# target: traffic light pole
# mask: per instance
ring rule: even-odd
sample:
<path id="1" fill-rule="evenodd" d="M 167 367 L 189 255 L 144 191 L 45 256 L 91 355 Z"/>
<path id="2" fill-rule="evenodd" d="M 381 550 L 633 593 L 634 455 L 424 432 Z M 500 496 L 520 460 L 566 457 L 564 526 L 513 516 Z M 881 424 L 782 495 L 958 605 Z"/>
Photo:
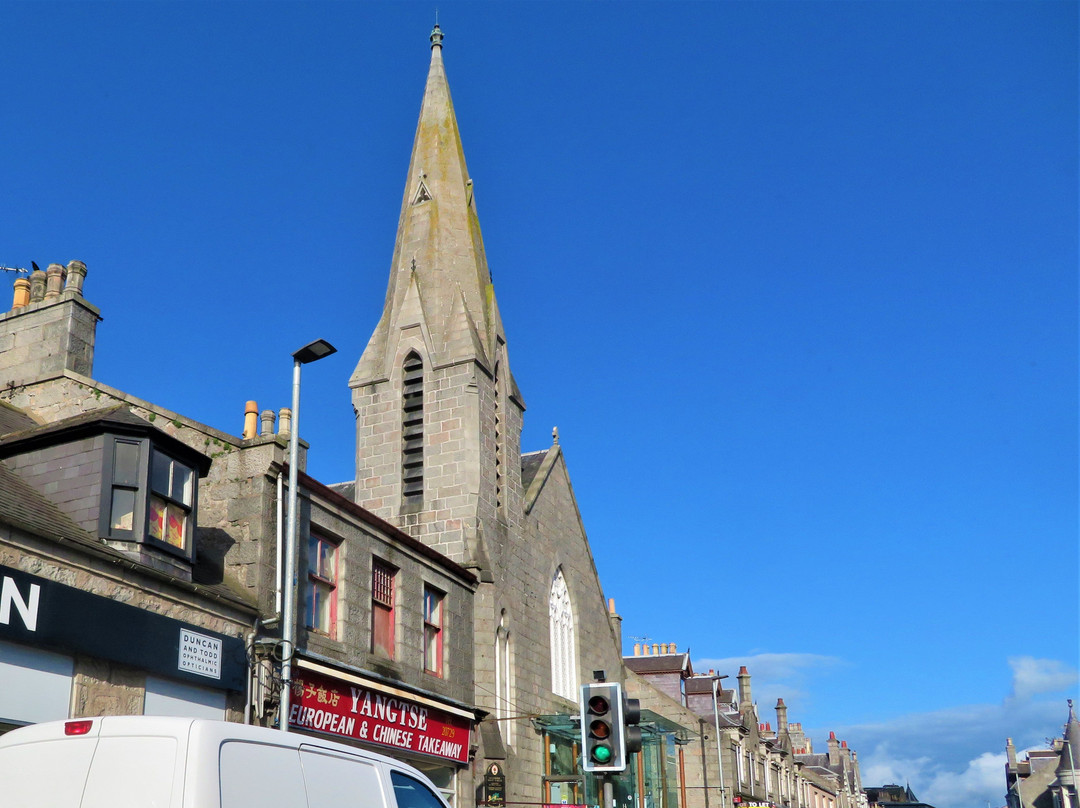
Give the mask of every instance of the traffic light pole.
<path id="1" fill-rule="evenodd" d="M 612 778 L 608 775 L 601 776 L 601 791 L 602 793 L 601 808 L 614 808 L 614 788 Z"/>

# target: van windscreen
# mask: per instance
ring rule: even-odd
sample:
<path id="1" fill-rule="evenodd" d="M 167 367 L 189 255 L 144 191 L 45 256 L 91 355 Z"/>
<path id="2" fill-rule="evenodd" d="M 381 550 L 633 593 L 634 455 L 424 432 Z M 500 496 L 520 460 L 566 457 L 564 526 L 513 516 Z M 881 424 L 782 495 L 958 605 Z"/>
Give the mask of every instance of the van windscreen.
<path id="1" fill-rule="evenodd" d="M 445 808 L 444 803 L 424 784 L 418 780 L 398 770 L 391 770 L 391 777 L 398 808 Z"/>

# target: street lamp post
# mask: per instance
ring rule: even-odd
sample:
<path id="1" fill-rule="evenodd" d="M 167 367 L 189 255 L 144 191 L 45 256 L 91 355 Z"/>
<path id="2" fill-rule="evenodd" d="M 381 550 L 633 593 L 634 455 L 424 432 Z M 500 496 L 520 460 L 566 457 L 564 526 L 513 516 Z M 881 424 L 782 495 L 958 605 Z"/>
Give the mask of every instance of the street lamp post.
<path id="1" fill-rule="evenodd" d="M 289 714 L 291 710 L 292 659 L 294 654 L 296 633 L 296 593 L 297 529 L 299 414 L 301 365 L 316 361 L 336 352 L 336 348 L 322 339 L 310 343 L 293 353 L 292 418 L 289 453 L 288 507 L 286 538 L 284 596 L 282 610 L 282 680 L 279 713 L 279 730 L 289 732 Z"/>

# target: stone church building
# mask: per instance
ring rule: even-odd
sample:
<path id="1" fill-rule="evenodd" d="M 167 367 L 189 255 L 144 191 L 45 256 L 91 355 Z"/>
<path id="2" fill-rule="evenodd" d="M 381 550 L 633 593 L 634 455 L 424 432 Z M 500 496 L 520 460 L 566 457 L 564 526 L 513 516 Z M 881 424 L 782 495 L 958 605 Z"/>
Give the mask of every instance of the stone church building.
<path id="1" fill-rule="evenodd" d="M 361 505 L 474 572 L 479 580 L 473 609 L 475 701 L 490 717 L 482 722 L 476 761 L 502 764 L 507 775 L 507 801 L 585 802 L 578 785 L 559 774 L 559 750 L 571 743 L 567 721 L 552 717 L 551 732 L 544 731 L 542 715 L 566 718 L 576 713 L 579 686 L 599 670 L 621 679 L 620 623 L 606 603 L 558 442 L 543 451 L 523 455 L 520 443 L 525 402 L 511 369 L 509 348 L 487 262 L 475 199 L 442 58 L 442 34 L 437 25 L 431 36 L 431 61 L 405 185 L 384 310 L 349 382 L 356 419 L 356 480 L 349 493 Z"/>

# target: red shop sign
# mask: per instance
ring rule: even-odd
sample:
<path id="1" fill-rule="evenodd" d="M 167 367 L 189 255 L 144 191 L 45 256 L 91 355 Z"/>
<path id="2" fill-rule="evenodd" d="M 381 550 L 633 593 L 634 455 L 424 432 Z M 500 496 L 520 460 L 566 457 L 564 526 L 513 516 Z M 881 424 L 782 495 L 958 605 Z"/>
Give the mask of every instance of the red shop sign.
<path id="1" fill-rule="evenodd" d="M 471 723 L 468 719 L 400 697 L 381 692 L 312 672 L 305 671 L 293 679 L 293 703 L 290 710 L 289 723 L 291 727 L 308 730 L 465 763 L 468 759 Z"/>

